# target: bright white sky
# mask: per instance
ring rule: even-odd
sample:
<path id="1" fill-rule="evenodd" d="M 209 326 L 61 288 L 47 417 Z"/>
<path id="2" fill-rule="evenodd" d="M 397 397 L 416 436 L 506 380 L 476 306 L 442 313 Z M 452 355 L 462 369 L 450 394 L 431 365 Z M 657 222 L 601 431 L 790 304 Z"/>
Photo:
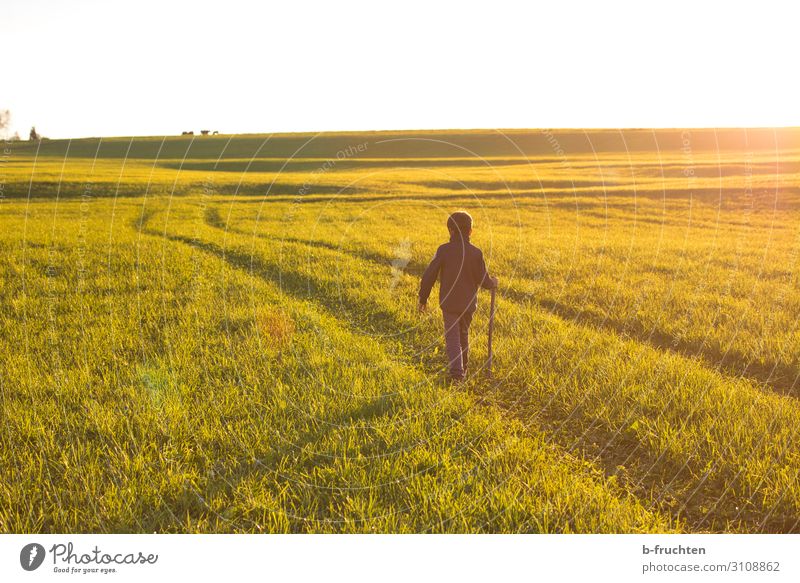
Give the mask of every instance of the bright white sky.
<path id="1" fill-rule="evenodd" d="M 0 19 L 3 57 L 0 81 L 0 109 L 10 108 L 14 128 L 25 138 L 32 123 L 49 138 L 101 135 L 161 135 L 208 128 L 222 133 L 358 129 L 563 127 L 800 126 L 800 36 L 792 3 L 662 2 L 659 10 L 650 2 L 499 2 L 372 1 L 280 2 L 130 0 L 124 1 L 3 0 Z"/>

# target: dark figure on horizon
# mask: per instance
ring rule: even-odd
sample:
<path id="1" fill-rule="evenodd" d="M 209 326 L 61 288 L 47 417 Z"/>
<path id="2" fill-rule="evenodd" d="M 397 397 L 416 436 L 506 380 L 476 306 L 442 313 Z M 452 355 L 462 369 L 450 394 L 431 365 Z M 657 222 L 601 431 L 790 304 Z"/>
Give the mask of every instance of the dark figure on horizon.
<path id="1" fill-rule="evenodd" d="M 444 322 L 446 351 L 448 356 L 450 377 L 457 382 L 466 378 L 469 348 L 469 328 L 474 313 L 477 307 L 477 293 L 479 288 L 494 289 L 498 284 L 497 278 L 489 276 L 481 250 L 471 244 L 469 239 L 472 233 L 472 218 L 466 211 L 459 211 L 450 215 L 447 221 L 450 238 L 449 242 L 441 245 L 423 274 L 420 287 L 418 308 L 420 312 L 427 310 L 427 301 L 434 283 L 440 278 L 439 302 Z"/>

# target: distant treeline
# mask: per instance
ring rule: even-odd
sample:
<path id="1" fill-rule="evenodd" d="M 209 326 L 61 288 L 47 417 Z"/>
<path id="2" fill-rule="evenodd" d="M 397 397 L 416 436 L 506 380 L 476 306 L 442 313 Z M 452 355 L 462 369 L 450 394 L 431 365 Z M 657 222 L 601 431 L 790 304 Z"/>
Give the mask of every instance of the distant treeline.
<path id="1" fill-rule="evenodd" d="M 361 144 L 367 144 L 358 158 L 445 158 L 468 157 L 489 158 L 503 156 L 555 157 L 602 152 L 682 151 L 687 152 L 773 151 L 800 148 L 800 128 L 758 128 L 754 129 L 693 129 L 561 130 L 398 131 L 303 134 L 248 134 L 233 136 L 208 136 L 199 141 L 192 136 L 113 138 L 87 138 L 76 140 L 54 140 L 38 143 L 21 142 L 10 144 L 12 153 L 76 158 L 191 159 L 310 158 L 321 159 L 336 158 L 338 153 Z"/>

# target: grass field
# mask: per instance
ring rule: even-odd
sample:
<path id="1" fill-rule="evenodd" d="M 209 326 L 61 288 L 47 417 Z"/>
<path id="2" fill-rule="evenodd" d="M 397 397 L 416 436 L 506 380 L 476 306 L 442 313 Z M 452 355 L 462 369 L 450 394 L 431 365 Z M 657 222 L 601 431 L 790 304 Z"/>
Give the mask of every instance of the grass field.
<path id="1" fill-rule="evenodd" d="M 800 130 L 531 131 L 409 132 L 96 139 L 7 143 L 0 165 L 0 397 L 0 532 L 800 532 L 800 271 Z M 475 241 L 500 279 L 493 379 L 476 370 L 463 386 L 447 383 L 439 313 L 415 313 L 419 276 L 446 232 L 445 217 L 463 207 L 475 216 Z M 474 363 L 485 361 L 488 298 L 482 295 L 472 330 Z"/>

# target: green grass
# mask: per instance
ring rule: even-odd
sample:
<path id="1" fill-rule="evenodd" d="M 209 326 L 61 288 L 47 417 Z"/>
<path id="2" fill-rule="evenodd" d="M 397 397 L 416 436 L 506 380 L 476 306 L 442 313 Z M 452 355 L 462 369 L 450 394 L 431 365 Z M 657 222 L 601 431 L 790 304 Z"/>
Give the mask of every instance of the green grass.
<path id="1" fill-rule="evenodd" d="M 794 532 L 800 529 L 799 361 L 800 282 L 797 275 L 800 133 L 794 130 L 692 131 L 691 148 L 682 149 L 681 131 L 640 132 L 442 132 L 85 140 L 14 144 L 0 166 L 0 282 L 0 382 L 3 416 L 0 432 L 0 532 Z M 419 274 L 445 234 L 446 214 L 463 206 L 476 218 L 474 238 L 501 279 L 495 340 L 495 377 L 489 381 L 478 369 L 464 386 L 446 383 L 439 315 L 414 313 Z M 488 302 L 483 297 L 473 324 L 473 364 L 484 362 Z"/>

